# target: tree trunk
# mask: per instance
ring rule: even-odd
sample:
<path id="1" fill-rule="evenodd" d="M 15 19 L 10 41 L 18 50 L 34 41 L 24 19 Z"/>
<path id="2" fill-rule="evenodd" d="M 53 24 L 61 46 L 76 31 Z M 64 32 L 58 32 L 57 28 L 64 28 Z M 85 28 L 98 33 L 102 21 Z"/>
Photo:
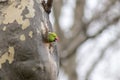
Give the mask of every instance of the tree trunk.
<path id="1" fill-rule="evenodd" d="M 73 55 L 73 56 L 66 59 L 64 60 L 63 58 L 64 63 L 62 63 L 62 66 L 65 72 L 66 73 L 67 73 L 69 80 L 78 80 L 78 78 L 76 70 L 76 64 L 77 66 L 76 61 L 76 55 Z"/>
<path id="2" fill-rule="evenodd" d="M 49 16 L 45 11 L 41 4 L 41 0 L 0 0 L 0 80 L 56 80 L 58 71 L 58 57 L 56 47 L 56 42 L 51 44 L 53 45 L 51 47 L 50 49 L 49 47 L 51 43 L 46 43 L 44 39 L 44 37 L 48 31 L 53 31 L 49 20 Z"/>

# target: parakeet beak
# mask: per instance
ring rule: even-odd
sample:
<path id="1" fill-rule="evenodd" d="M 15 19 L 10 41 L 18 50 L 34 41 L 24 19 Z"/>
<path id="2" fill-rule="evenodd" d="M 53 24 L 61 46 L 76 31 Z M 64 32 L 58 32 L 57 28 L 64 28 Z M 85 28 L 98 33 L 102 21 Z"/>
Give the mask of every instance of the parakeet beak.
<path id="1" fill-rule="evenodd" d="M 57 37 L 56 36 L 55 41 L 59 41 L 59 38 Z"/>

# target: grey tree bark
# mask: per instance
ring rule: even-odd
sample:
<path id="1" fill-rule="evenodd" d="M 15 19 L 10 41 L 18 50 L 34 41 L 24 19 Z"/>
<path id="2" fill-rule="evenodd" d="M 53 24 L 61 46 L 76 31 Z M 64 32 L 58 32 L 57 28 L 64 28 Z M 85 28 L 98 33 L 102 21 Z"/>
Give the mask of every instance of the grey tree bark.
<path id="1" fill-rule="evenodd" d="M 57 51 L 57 43 L 52 43 L 52 48 L 49 49 L 49 47 L 51 43 L 47 43 L 44 41 L 44 37 L 48 31 L 53 31 L 51 24 L 49 20 L 49 15 L 44 9 L 42 4 L 41 6 L 42 0 L 0 0 L 0 80 L 56 80 L 58 71 L 58 63 L 59 61 Z"/>

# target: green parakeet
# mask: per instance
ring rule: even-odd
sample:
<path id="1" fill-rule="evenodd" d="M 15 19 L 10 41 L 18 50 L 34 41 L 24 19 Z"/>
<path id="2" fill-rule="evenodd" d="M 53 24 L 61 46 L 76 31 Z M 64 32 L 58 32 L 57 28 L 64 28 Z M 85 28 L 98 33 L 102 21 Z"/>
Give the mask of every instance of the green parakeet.
<path id="1" fill-rule="evenodd" d="M 57 34 L 53 32 L 49 32 L 48 35 L 48 42 L 54 42 L 58 40 L 58 38 Z"/>

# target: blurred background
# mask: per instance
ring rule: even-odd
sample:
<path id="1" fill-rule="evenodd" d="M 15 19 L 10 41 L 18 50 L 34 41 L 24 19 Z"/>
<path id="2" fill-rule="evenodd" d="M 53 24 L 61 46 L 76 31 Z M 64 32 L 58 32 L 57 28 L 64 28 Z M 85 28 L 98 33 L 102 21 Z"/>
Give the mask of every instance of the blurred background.
<path id="1" fill-rule="evenodd" d="M 51 14 L 50 17 L 53 27 L 54 25 L 55 30 L 59 36 L 60 40 L 58 41 L 60 58 L 60 71 L 59 75 L 58 80 L 120 80 L 120 0 L 54 0 L 53 9 Z"/>

